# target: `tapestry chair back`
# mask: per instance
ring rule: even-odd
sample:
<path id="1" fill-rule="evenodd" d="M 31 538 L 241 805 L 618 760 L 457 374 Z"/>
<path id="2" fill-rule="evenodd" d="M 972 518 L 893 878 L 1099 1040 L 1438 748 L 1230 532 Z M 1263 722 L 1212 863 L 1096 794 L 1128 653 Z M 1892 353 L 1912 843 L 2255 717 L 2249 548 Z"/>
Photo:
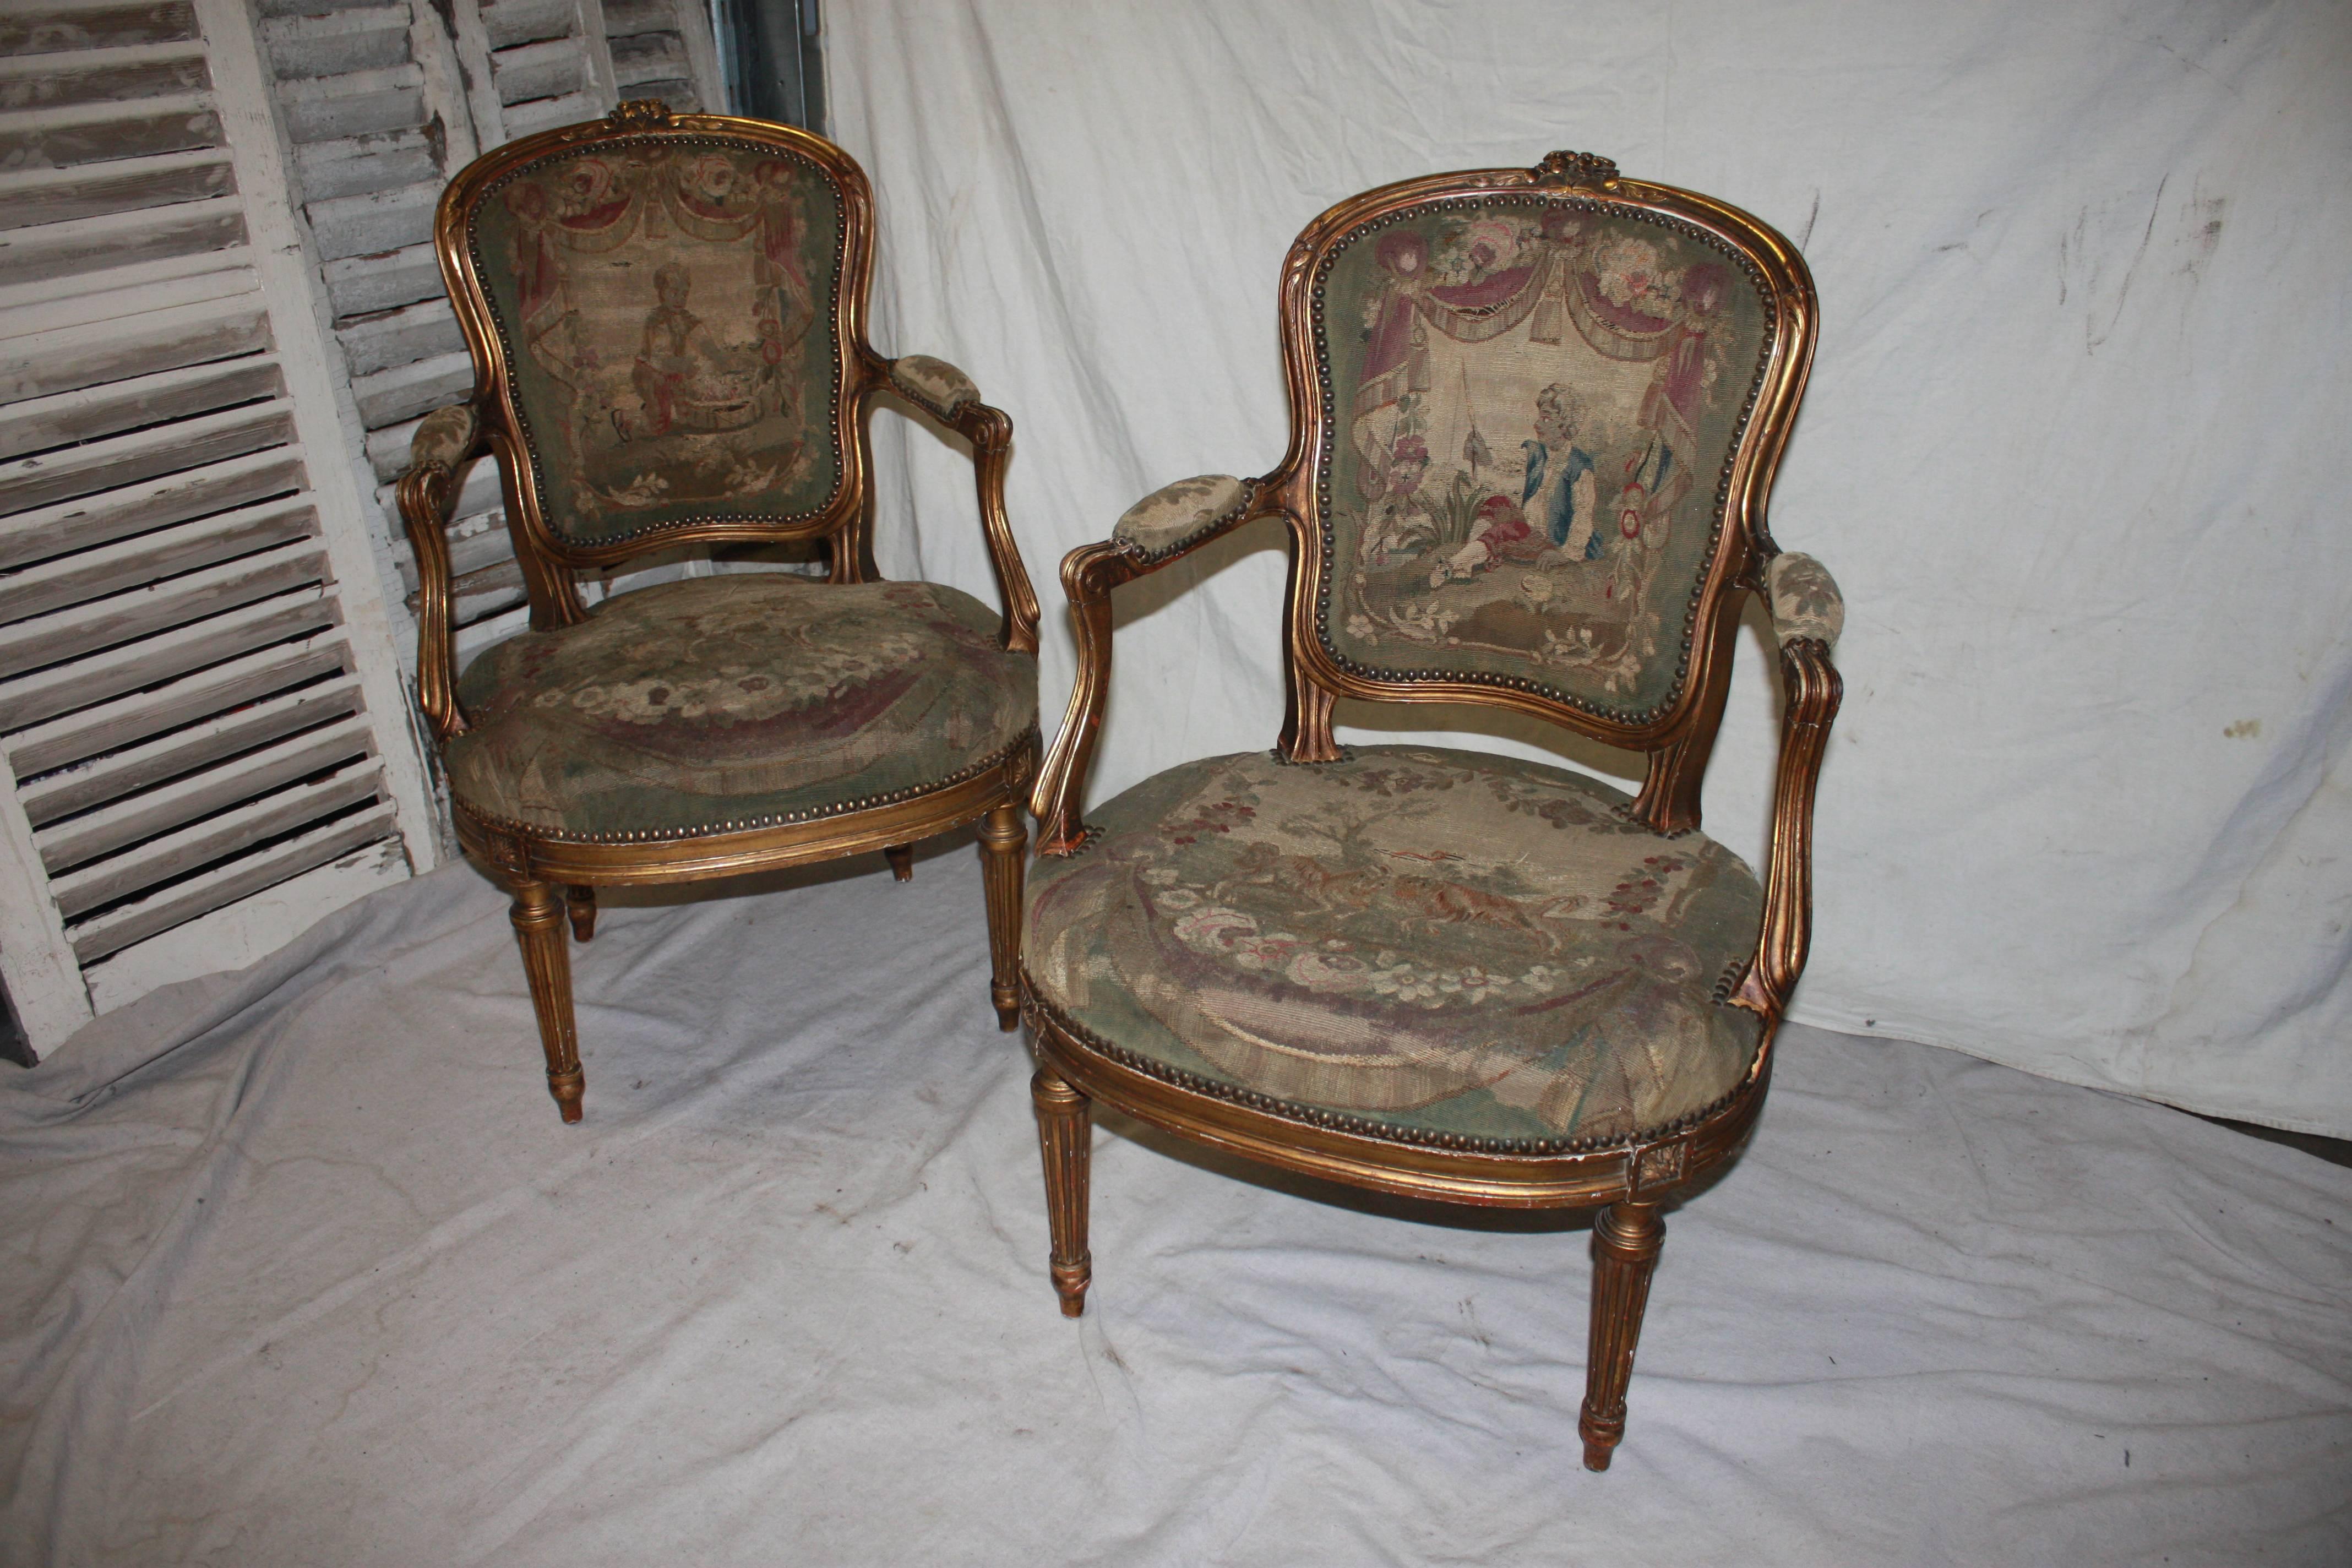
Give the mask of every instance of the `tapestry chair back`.
<path id="1" fill-rule="evenodd" d="M 861 172 L 827 142 L 783 126 L 703 120 L 697 127 L 616 128 L 605 121 L 534 139 L 513 158 L 483 160 L 448 189 L 438 231 L 442 265 L 479 363 L 494 372 L 485 402 L 507 426 L 509 509 L 537 611 L 553 588 L 547 568 L 607 565 L 643 552 L 688 542 L 772 541 L 835 536 L 863 522 L 865 469 L 853 386 L 869 258 L 871 197 Z M 836 580 L 860 579 L 865 541 L 836 549 Z"/>
<path id="2" fill-rule="evenodd" d="M 1695 824 L 1696 774 L 1719 718 L 1739 595 L 1770 551 L 1761 506 L 1812 351 L 1812 292 L 1801 261 L 1778 236 L 1734 210 L 1678 190 L 1612 178 L 1563 163 L 1518 186 L 1464 190 L 1461 176 L 1440 176 L 1342 204 L 1299 239 L 1286 272 L 1284 325 L 1291 375 L 1302 556 L 1292 609 L 1294 676 L 1336 696 L 1499 702 L 1537 711 L 1601 741 L 1654 753 L 1643 814 L 1660 827 Z M 1327 734 L 1291 737 L 1301 759 L 1330 752 Z"/>

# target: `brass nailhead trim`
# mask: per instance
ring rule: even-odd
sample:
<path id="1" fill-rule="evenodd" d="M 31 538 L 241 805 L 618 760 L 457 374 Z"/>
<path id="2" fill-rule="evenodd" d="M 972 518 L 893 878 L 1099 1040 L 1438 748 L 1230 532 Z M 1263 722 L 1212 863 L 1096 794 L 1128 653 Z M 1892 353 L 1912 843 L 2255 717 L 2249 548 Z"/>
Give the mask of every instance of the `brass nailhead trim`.
<path id="1" fill-rule="evenodd" d="M 828 428 L 837 433 L 844 374 L 837 330 L 848 230 L 848 206 L 832 175 L 799 151 L 725 136 L 654 132 L 627 135 L 559 149 L 508 171 L 483 191 L 474 209 L 517 179 L 556 163 L 615 145 L 708 145 L 789 158 L 811 170 L 833 191 L 839 214 L 832 276 L 835 330 L 828 333 L 827 346 L 832 366 L 827 402 Z M 520 401 L 517 396 L 517 432 L 530 460 L 532 487 L 542 521 L 566 548 L 597 549 L 719 522 L 790 523 L 819 516 L 839 499 L 846 485 L 851 465 L 837 448 L 835 486 L 822 503 L 791 515 L 736 512 L 651 524 L 591 541 L 577 541 L 553 525 L 536 434 L 520 414 Z M 509 371 L 509 391 L 518 360 L 508 325 L 489 288 L 483 286 L 480 293 Z M 478 279 L 490 272 L 481 255 L 478 229 L 470 212 L 467 227 L 467 250 Z"/>
<path id="2" fill-rule="evenodd" d="M 1216 530 L 1231 522 L 1248 510 L 1255 500 L 1259 489 L 1259 479 L 1251 479 L 1241 481 L 1241 498 L 1234 507 L 1176 541 L 1156 549 L 1147 549 L 1130 539 L 1114 538 L 1120 552 L 1146 563 L 1156 563 L 1169 558 L 1189 548 Z"/>
<path id="3" fill-rule="evenodd" d="M 1033 723 L 1005 749 L 940 780 L 874 795 L 795 812 L 763 816 L 684 830 L 644 830 L 613 834 L 574 834 L 496 816 L 456 800 L 453 805 L 487 826 L 530 840 L 552 843 L 607 845 L 679 842 L 767 827 L 816 821 L 893 804 L 950 788 L 1001 767 L 1038 741 L 1038 727 Z"/>
<path id="4" fill-rule="evenodd" d="M 1024 1009 L 1047 1021 L 1056 1031 L 1094 1054 L 1184 1091 L 1241 1106 L 1277 1119 L 1380 1141 L 1466 1153 L 1533 1156 L 1578 1156 L 1633 1151 L 1683 1133 L 1727 1110 L 1753 1089 L 1753 1079 L 1747 1072 L 1731 1090 L 1707 1105 L 1654 1128 L 1622 1136 L 1568 1139 L 1498 1139 L 1402 1127 L 1273 1097 L 1241 1086 L 1181 1069 L 1100 1037 L 1048 1002 L 1024 962 L 1021 966 Z"/>
<path id="5" fill-rule="evenodd" d="M 1398 669 L 1366 665 L 1337 650 L 1329 630 L 1332 571 L 1327 569 L 1337 554 L 1331 510 L 1330 481 L 1338 433 L 1324 306 L 1326 280 L 1344 251 L 1376 230 L 1438 210 L 1519 205 L 1603 213 L 1664 226 L 1714 249 L 1738 267 L 1762 296 L 1770 297 L 1760 270 L 1751 258 L 1689 220 L 1608 199 L 1531 195 L 1461 195 L 1436 198 L 1360 225 L 1329 246 L 1318 266 L 1311 294 L 1315 352 L 1321 393 L 1323 432 L 1317 474 L 1318 522 L 1327 568 L 1318 585 L 1316 639 L 1333 662 L 1348 673 L 1371 680 L 1456 682 L 1523 691 L 1599 718 L 1638 726 L 1654 722 L 1673 710 L 1685 694 L 1696 620 L 1709 573 L 1700 571 L 1686 605 L 1675 679 L 1661 700 L 1647 708 L 1631 710 L 1574 695 L 1532 678 L 1460 670 Z M 1706 559 L 1711 563 L 1719 550 L 1729 499 L 1729 485 L 1780 334 L 1777 310 L 1731 435 L 1730 448 L 1720 471 Z"/>

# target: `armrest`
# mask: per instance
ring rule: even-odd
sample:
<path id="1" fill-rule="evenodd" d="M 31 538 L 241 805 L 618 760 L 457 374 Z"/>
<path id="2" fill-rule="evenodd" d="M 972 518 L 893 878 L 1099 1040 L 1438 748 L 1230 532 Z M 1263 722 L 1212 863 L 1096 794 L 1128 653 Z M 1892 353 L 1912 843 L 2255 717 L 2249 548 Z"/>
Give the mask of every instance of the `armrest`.
<path id="1" fill-rule="evenodd" d="M 421 422 L 412 439 L 412 466 L 398 482 L 396 494 L 403 522 L 417 559 L 419 581 L 418 701 L 440 745 L 470 728 L 457 694 L 450 560 L 446 531 L 458 493 L 458 479 L 486 445 L 478 409 L 470 403 L 436 409 Z"/>
<path id="2" fill-rule="evenodd" d="M 971 442 L 983 535 L 1004 607 L 999 639 L 1009 651 L 1034 654 L 1037 651 L 1038 605 L 1004 511 L 1003 487 L 1012 438 L 1010 416 L 982 402 L 975 382 L 957 366 L 928 355 L 907 355 L 884 363 L 890 391 Z"/>
<path id="3" fill-rule="evenodd" d="M 1796 639 L 1820 640 L 1826 648 L 1833 648 L 1843 628 L 1845 606 L 1834 580 L 1819 561 L 1810 555 L 1790 552 L 1775 555 L 1764 572 L 1764 596 L 1777 643 L 1784 646 Z"/>
<path id="4" fill-rule="evenodd" d="M 1833 637 L 1843 610 L 1826 572 L 1808 557 L 1783 555 L 1773 563 L 1798 563 L 1828 595 L 1825 614 L 1818 598 L 1782 614 L 1779 576 L 1769 576 L 1786 697 L 1775 785 L 1772 824 L 1759 941 L 1748 971 L 1729 1000 L 1777 1020 L 1807 962 L 1811 916 L 1811 837 L 1814 799 L 1822 759 L 1842 697 L 1842 679 L 1831 659 L 1831 641 L 1816 634 L 1824 626 Z"/>
<path id="5" fill-rule="evenodd" d="M 893 390 L 943 420 L 951 422 L 963 405 L 981 401 L 977 385 L 968 374 L 948 362 L 926 355 L 906 355 L 889 363 L 889 379 Z"/>
<path id="6" fill-rule="evenodd" d="M 1109 681 L 1112 636 L 1110 593 L 1117 587 L 1160 569 L 1274 508 L 1258 504 L 1268 489 L 1260 481 L 1203 475 L 1164 487 L 1123 513 L 1109 540 L 1074 550 L 1064 560 L 1060 575 L 1069 605 L 1079 663 L 1066 718 L 1045 759 L 1029 804 L 1039 826 L 1036 854 L 1066 857 L 1081 848 L 1088 837 L 1080 814 Z"/>

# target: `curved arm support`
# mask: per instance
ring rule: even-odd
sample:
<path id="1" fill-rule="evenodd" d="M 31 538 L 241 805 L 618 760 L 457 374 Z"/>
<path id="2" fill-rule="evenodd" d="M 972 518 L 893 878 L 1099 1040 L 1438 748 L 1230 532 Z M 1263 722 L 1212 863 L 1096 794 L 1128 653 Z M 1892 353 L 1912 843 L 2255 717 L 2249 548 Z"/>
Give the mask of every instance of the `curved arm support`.
<path id="1" fill-rule="evenodd" d="M 1162 551 L 1146 551 L 1131 541 L 1115 539 L 1076 548 L 1064 559 L 1060 577 L 1068 600 L 1079 661 L 1066 717 L 1046 754 L 1031 797 L 1030 807 L 1039 825 L 1036 854 L 1067 857 L 1082 847 L 1088 833 L 1080 816 L 1109 682 L 1112 648 L 1111 592 L 1118 586 L 1155 573 L 1247 522 L 1281 510 L 1269 499 L 1269 486 L 1253 486 L 1249 502 L 1207 528 Z"/>
<path id="2" fill-rule="evenodd" d="M 1786 693 L 1761 928 L 1756 953 L 1732 1001 L 1777 1021 L 1807 961 L 1811 919 L 1811 834 L 1815 792 L 1823 752 L 1842 699 L 1842 679 L 1832 662 L 1829 644 L 1816 637 L 1795 637 L 1781 645 L 1781 665 Z"/>
<path id="3" fill-rule="evenodd" d="M 946 362 L 921 355 L 907 355 L 894 361 L 880 361 L 889 390 L 943 426 L 962 435 L 971 444 L 978 500 L 984 539 L 1003 605 L 1000 642 L 1010 652 L 1036 654 L 1040 608 L 1007 519 L 1003 499 L 1005 472 L 1009 461 L 1013 427 L 1009 415 L 982 402 L 971 377 Z"/>
<path id="4" fill-rule="evenodd" d="M 398 509 L 417 561 L 419 583 L 418 703 L 440 745 L 470 727 L 457 693 L 450 556 L 446 531 L 458 495 L 460 479 L 487 446 L 478 411 L 468 403 L 437 410 L 422 422 L 412 440 L 413 465 L 397 484 Z"/>

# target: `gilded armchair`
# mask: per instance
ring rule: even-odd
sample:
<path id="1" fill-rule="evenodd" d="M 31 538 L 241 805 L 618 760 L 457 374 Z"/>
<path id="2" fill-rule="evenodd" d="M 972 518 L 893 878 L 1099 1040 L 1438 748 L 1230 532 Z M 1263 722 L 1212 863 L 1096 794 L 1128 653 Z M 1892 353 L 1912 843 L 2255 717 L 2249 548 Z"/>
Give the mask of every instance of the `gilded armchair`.
<path id="1" fill-rule="evenodd" d="M 1019 1026 L 1014 976 L 1025 834 L 1019 809 L 1036 757 L 1036 605 L 1002 505 L 1012 426 L 953 365 L 918 356 L 886 360 L 865 339 L 873 204 L 864 174 L 840 148 L 797 129 L 637 102 L 595 121 L 517 140 L 464 169 L 441 199 L 436 248 L 478 373 L 474 397 L 424 419 L 397 494 L 421 572 L 419 701 L 437 742 L 460 840 L 505 876 L 553 1093 L 565 1121 L 580 1119 L 583 1090 L 563 924 L 583 942 L 593 934 L 596 887 L 719 878 L 884 848 L 903 881 L 913 842 L 979 820 L 997 1013 L 1004 1029 Z M 1002 614 L 942 584 L 881 582 L 874 567 L 867 417 L 886 392 L 968 439 Z M 531 627 L 456 670 L 446 524 L 465 470 L 486 453 L 498 461 Z M 688 576 L 585 602 L 581 576 L 682 545 L 804 542 L 827 546 L 828 582 L 768 570 Z"/>
<path id="2" fill-rule="evenodd" d="M 1811 801 L 1841 685 L 1830 658 L 1843 611 L 1826 572 L 1772 543 L 1765 502 L 1804 386 L 1816 335 L 1815 297 L 1801 258 L 1780 235 L 1718 201 L 1619 175 L 1604 159 L 1556 153 L 1537 167 L 1413 179 L 1342 202 L 1305 231 L 1285 262 L 1279 311 L 1293 430 L 1283 464 L 1255 480 L 1210 475 L 1164 488 L 1062 564 L 1081 658 L 1066 719 L 1040 772 L 1021 984 L 1042 1066 L 1034 1079 L 1052 1234 L 1051 1271 L 1066 1314 L 1079 1315 L 1092 1274 L 1087 1236 L 1091 1101 L 1276 1166 L 1380 1191 L 1482 1206 L 1597 1208 L 1583 1458 L 1603 1469 L 1622 1435 L 1632 1362 L 1667 1205 L 1742 1146 L 1768 1089 L 1775 1029 L 1808 953 Z M 1109 679 L 1111 592 L 1256 519 L 1287 525 L 1286 721 L 1274 751 L 1206 759 L 1161 773 L 1081 817 L 1081 803 Z M 1701 779 L 1724 708 L 1740 603 L 1765 597 L 1787 689 L 1769 861 L 1762 879 L 1699 831 Z M 1336 698 L 1494 705 L 1647 756 L 1638 796 L 1556 766 L 1432 746 L 1335 744 Z"/>

